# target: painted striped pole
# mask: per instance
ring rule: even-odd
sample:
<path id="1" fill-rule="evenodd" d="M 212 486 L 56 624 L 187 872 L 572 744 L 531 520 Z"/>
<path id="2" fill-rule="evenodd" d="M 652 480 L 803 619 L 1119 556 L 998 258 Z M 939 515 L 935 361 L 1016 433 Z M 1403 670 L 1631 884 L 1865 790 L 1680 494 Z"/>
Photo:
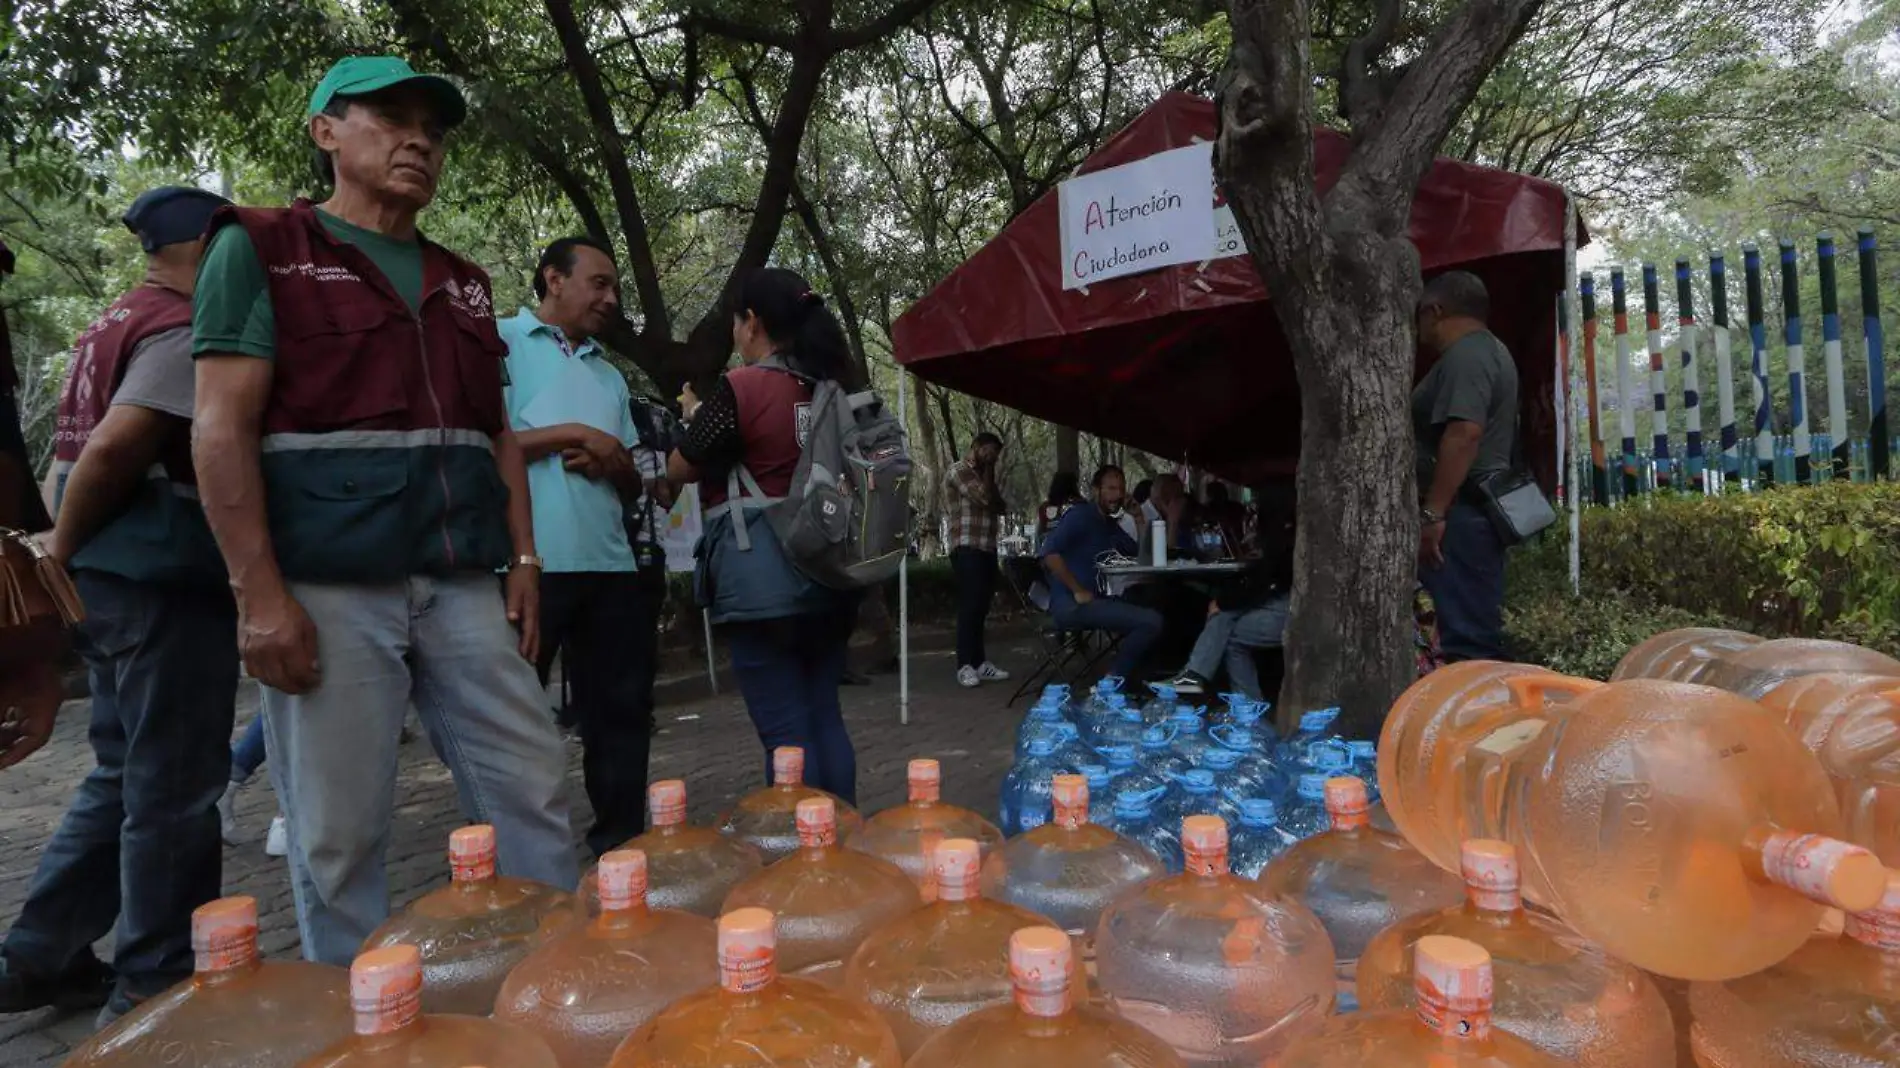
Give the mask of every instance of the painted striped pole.
<path id="1" fill-rule="evenodd" d="M 1835 243 L 1830 233 L 1822 231 L 1817 240 L 1817 251 L 1824 346 L 1824 361 L 1828 400 L 1828 433 L 1830 439 L 1832 474 L 1835 479 L 1845 480 L 1851 477 L 1851 442 L 1849 433 L 1837 287 Z"/>
<path id="2" fill-rule="evenodd" d="M 1810 431 L 1805 393 L 1806 382 L 1797 252 L 1793 241 L 1783 239 L 1779 244 L 1780 250 L 1784 321 L 1784 338 L 1791 396 L 1790 407 L 1796 483 L 1805 484 L 1812 480 Z"/>
<path id="3" fill-rule="evenodd" d="M 1697 355 L 1698 327 L 1694 311 L 1689 260 L 1679 259 L 1676 263 L 1676 282 L 1679 317 L 1679 342 L 1686 435 L 1686 477 L 1696 488 L 1706 490 L 1701 421 L 1701 404 L 1699 370 Z"/>
<path id="4" fill-rule="evenodd" d="M 1735 417 L 1730 335 L 1726 289 L 1725 257 L 1717 251 L 1710 256 L 1710 277 L 1712 304 L 1712 335 L 1716 364 L 1718 401 L 1720 462 L 1721 478 L 1717 481 L 1718 486 L 1732 476 L 1739 477 L 1741 471 Z"/>
<path id="5" fill-rule="evenodd" d="M 1614 346 L 1617 365 L 1617 377 L 1619 426 L 1622 440 L 1623 495 L 1626 499 L 1639 492 L 1640 483 L 1638 479 L 1635 408 L 1628 334 L 1625 275 L 1621 268 L 1613 268 L 1611 274 L 1613 313 Z"/>
<path id="6" fill-rule="evenodd" d="M 1760 253 L 1753 243 L 1744 244 L 1745 300 L 1752 352 L 1752 382 L 1757 469 L 1760 483 L 1769 484 L 1773 483 L 1776 455 L 1771 413 L 1771 392 L 1768 388 L 1768 359 L 1765 328 L 1765 308 Z"/>
<path id="7" fill-rule="evenodd" d="M 1657 466 L 1659 485 L 1667 481 L 1671 454 L 1668 427 L 1666 366 L 1661 343 L 1658 275 L 1654 265 L 1645 262 L 1642 266 L 1646 327 L 1646 340 L 1650 363 L 1651 392 L 1653 399 L 1652 426 L 1652 454 Z"/>
<path id="8" fill-rule="evenodd" d="M 1607 504 L 1609 494 L 1608 473 L 1601 427 L 1596 362 L 1596 348 L 1598 329 L 1594 275 L 1585 272 L 1580 279 L 1580 291 L 1582 326 L 1582 350 L 1587 393 L 1587 420 L 1592 470 L 1592 500 L 1599 505 Z"/>
<path id="9" fill-rule="evenodd" d="M 1858 231 L 1858 263 L 1864 333 L 1864 346 L 1868 372 L 1869 412 L 1870 478 L 1877 480 L 1889 477 L 1890 442 L 1886 409 L 1886 388 L 1884 368 L 1884 335 L 1879 306 L 1879 286 L 1876 271 L 1876 240 L 1871 228 Z"/>

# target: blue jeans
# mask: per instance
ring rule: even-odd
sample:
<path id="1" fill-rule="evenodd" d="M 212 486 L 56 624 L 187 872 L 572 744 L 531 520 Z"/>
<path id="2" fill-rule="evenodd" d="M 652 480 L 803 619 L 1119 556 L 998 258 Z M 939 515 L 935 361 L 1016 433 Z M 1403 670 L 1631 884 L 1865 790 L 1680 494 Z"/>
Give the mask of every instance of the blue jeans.
<path id="1" fill-rule="evenodd" d="M 1420 580 L 1434 600 L 1441 652 L 1447 662 L 1505 659 L 1502 611 L 1505 577 L 1505 548 L 1487 516 L 1476 507 L 1459 502 L 1449 510 L 1442 548 L 1444 563 L 1437 567 L 1420 566 Z"/>
<path id="2" fill-rule="evenodd" d="M 227 591 L 161 587 L 82 569 L 75 580 L 87 612 L 78 644 L 90 670 L 92 700 L 89 737 L 98 764 L 79 785 L 63 821 L 45 847 L 22 910 L 5 939 L 7 965 L 29 975 L 58 976 L 90 958 L 92 944 L 118 925 L 113 967 L 118 972 L 117 1007 L 154 995 L 193 972 L 189 915 L 221 894 L 221 845 L 216 804 L 226 785 L 238 670 L 235 607 Z"/>
<path id="3" fill-rule="evenodd" d="M 768 783 L 772 750 L 781 746 L 799 746 L 805 750 L 805 782 L 855 804 L 855 750 L 842 716 L 839 694 L 855 612 L 838 611 L 728 624 L 724 626 L 734 674 L 766 754 Z"/>
<path id="4" fill-rule="evenodd" d="M 1128 678 L 1136 677 L 1148 650 L 1160 636 L 1164 627 L 1164 618 L 1158 611 L 1117 598 L 1098 595 L 1088 603 L 1078 605 L 1065 597 L 1052 614 L 1054 623 L 1061 630 L 1100 630 L 1121 635 L 1122 639 L 1111 673 Z"/>
<path id="5" fill-rule="evenodd" d="M 453 775 L 464 814 L 495 826 L 500 872 L 572 890 L 579 879 L 565 791 L 565 752 L 532 665 L 519 655 L 517 634 L 506 620 L 500 585 L 492 574 L 464 574 L 371 585 L 291 583 L 291 593 L 311 617 L 317 630 L 321 683 L 311 692 L 293 696 L 265 687 L 263 703 L 269 772 L 286 817 L 292 882 L 305 959 L 345 966 L 389 912 L 384 860 L 395 790 L 399 735 L 412 698 L 430 737 Z"/>
<path id="6" fill-rule="evenodd" d="M 1281 646 L 1289 616 L 1289 600 L 1283 596 L 1274 598 L 1259 607 L 1244 611 L 1222 611 L 1208 618 L 1188 662 L 1187 669 L 1205 679 L 1214 679 L 1223 661 L 1231 683 L 1235 689 L 1256 700 L 1263 697 L 1253 653 L 1256 649 Z"/>
<path id="7" fill-rule="evenodd" d="M 266 752 L 263 716 L 253 717 L 241 739 L 232 747 L 230 780 L 241 783 L 248 781 L 265 762 Z"/>

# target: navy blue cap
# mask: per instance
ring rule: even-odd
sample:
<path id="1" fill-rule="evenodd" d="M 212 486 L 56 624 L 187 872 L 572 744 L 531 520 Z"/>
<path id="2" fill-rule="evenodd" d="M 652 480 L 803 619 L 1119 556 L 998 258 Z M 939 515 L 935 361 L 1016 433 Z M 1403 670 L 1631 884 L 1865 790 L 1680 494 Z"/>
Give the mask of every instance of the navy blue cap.
<path id="1" fill-rule="evenodd" d="M 122 218 L 128 229 L 139 235 L 142 247 L 148 253 L 166 245 L 199 239 L 204 235 L 214 211 L 231 203 L 218 194 L 192 187 L 164 186 L 146 191 L 135 199 Z"/>

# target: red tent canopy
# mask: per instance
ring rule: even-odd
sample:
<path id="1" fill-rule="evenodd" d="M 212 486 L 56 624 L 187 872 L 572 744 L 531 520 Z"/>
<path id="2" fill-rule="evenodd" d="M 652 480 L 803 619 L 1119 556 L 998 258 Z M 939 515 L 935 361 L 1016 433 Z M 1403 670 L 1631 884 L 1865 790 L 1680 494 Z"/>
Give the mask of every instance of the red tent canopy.
<path id="1" fill-rule="evenodd" d="M 1241 480 L 1291 473 L 1298 457 L 1300 417 L 1297 383 L 1285 340 L 1251 260 L 1244 255 L 1119 277 L 1075 291 L 1062 289 L 1057 191 L 1049 191 L 897 320 L 893 338 L 897 361 L 932 382 Z M 1410 231 L 1427 273 L 1456 266 L 1483 277 L 1492 294 L 1492 329 L 1509 345 L 1519 364 L 1525 454 L 1548 476 L 1552 466 L 1555 297 L 1564 290 L 1564 191 L 1555 183 L 1441 158 L 1418 190 Z M 1173 92 L 1155 103 L 1084 162 L 1081 172 L 1105 169 L 1215 136 L 1216 113 L 1212 101 Z M 1334 181 L 1350 147 L 1340 133 L 1316 133 L 1317 170 L 1322 191 Z"/>

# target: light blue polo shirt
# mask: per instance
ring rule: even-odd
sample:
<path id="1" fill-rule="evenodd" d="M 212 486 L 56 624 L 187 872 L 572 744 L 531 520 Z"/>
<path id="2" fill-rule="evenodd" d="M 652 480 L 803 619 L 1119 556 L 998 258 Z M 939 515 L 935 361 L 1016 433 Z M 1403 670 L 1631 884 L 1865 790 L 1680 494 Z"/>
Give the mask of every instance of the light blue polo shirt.
<path id="1" fill-rule="evenodd" d="M 628 387 L 621 373 L 606 361 L 599 346 L 590 339 L 570 353 L 559 330 L 540 321 L 530 309 L 522 308 L 518 314 L 496 324 L 508 350 L 505 396 L 511 427 L 518 432 L 573 422 L 590 423 L 615 434 L 629 448 L 639 440 L 631 418 Z M 558 452 L 527 465 L 536 544 L 547 572 L 628 572 L 636 568 L 626 534 L 623 503 L 613 485 L 566 470 Z M 606 413 L 617 413 L 614 427 L 598 426 Z M 600 391 L 590 397 L 588 387 Z"/>

